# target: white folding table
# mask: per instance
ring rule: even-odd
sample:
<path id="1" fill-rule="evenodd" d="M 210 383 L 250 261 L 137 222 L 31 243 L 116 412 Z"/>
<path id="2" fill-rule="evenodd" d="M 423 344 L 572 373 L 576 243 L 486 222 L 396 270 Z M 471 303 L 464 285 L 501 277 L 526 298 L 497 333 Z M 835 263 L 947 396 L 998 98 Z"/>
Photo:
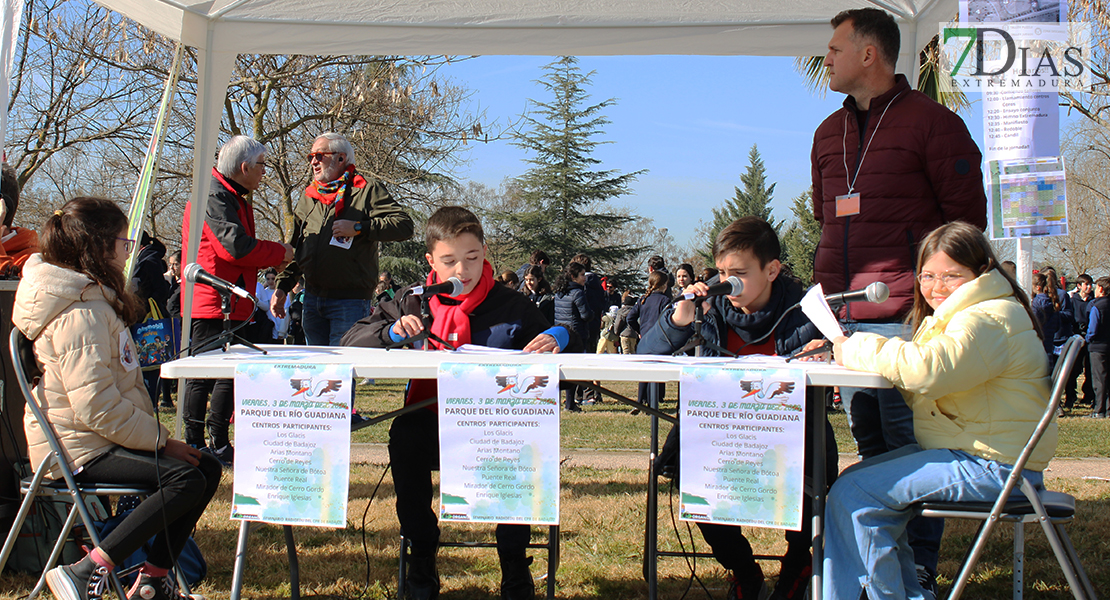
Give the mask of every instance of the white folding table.
<path id="1" fill-rule="evenodd" d="M 491 350 L 487 352 L 454 352 L 401 349 L 391 350 L 345 347 L 263 345 L 266 355 L 245 347 L 233 346 L 228 351 L 214 350 L 197 356 L 180 359 L 161 365 L 162 378 L 233 378 L 237 364 L 260 362 L 324 364 L 352 364 L 356 378 L 435 378 L 441 362 L 558 364 L 562 381 L 679 382 L 683 365 L 692 364 L 740 368 L 783 367 L 782 359 L 760 356 L 748 356 L 735 359 L 603 354 L 534 354 Z M 812 599 L 820 600 L 823 556 L 823 524 L 825 477 L 825 427 L 812 427 L 812 457 L 813 513 L 812 517 L 813 561 Z M 890 388 L 891 384 L 879 374 L 853 371 L 823 362 L 791 362 L 788 366 L 806 371 L 807 385 L 816 387 Z M 657 594 L 656 567 L 654 558 L 656 540 L 654 494 L 649 499 L 645 552 L 653 559 L 646 562 L 645 570 L 650 600 L 655 600 Z M 247 522 L 242 522 L 231 594 L 232 600 L 238 600 L 246 548 Z M 658 448 L 657 428 L 653 423 L 650 460 L 654 461 Z M 813 422 L 823 422 L 824 402 L 817 402 L 820 419 Z"/>

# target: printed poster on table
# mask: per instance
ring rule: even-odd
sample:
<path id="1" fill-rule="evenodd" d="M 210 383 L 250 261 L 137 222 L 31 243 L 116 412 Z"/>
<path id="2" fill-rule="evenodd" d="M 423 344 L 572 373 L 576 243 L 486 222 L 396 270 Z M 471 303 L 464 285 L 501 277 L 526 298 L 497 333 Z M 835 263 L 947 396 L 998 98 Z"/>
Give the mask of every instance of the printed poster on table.
<path id="1" fill-rule="evenodd" d="M 751 369 L 708 367 L 683 367 L 679 403 L 681 516 L 682 520 L 798 530 L 801 526 L 804 476 L 805 419 L 805 374 L 801 369 Z"/>
<path id="2" fill-rule="evenodd" d="M 346 526 L 350 455 L 350 424 L 353 366 L 337 364 L 295 364 L 245 363 L 237 365 L 235 375 L 235 455 L 232 512 L 231 518 L 277 524 L 341 527 Z"/>
<path id="3" fill-rule="evenodd" d="M 438 375 L 440 439 L 440 519 L 448 521 L 513 523 L 556 526 L 559 522 L 560 460 L 559 365 L 442 363 Z"/>

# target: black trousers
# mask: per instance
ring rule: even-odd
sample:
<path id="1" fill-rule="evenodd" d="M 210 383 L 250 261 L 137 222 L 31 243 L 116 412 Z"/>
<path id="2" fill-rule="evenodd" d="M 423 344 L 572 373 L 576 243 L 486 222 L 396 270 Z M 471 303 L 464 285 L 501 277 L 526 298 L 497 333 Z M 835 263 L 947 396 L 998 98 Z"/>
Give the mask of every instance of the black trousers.
<path id="1" fill-rule="evenodd" d="M 1064 407 L 1070 409 L 1077 403 L 1077 383 L 1078 377 L 1081 373 L 1085 374 L 1085 379 L 1082 387 L 1083 397 L 1083 401 L 1092 401 L 1095 397 L 1092 384 L 1091 362 L 1087 347 L 1084 345 L 1081 349 L 1074 366 L 1068 377 L 1065 388 L 1065 394 Z"/>
<path id="2" fill-rule="evenodd" d="M 188 379 L 186 383 L 183 398 L 184 442 L 199 447 L 205 446 L 205 427 L 207 426 L 210 444 L 213 449 L 221 448 L 229 443 L 229 431 L 230 421 L 234 408 L 234 392 L 233 379 Z M 193 319 L 191 327 L 191 341 L 195 344 L 219 335 L 223 330 L 223 319 Z M 241 322 L 231 321 L 233 327 Z"/>
<path id="3" fill-rule="evenodd" d="M 740 526 L 699 522 L 697 524 L 717 561 L 726 569 L 745 574 L 751 566 L 755 564 L 753 551 Z M 784 535 L 788 545 L 783 561 L 808 563 L 811 559 L 812 533 L 812 499 L 806 495 L 803 499 L 802 528 L 798 531 L 785 530 Z M 837 447 L 833 429 L 827 419 L 824 424 L 826 437 L 825 460 L 826 490 L 836 480 L 839 468 Z M 661 463 L 670 461 L 677 466 L 679 440 L 677 424 L 668 436 L 657 460 Z M 804 473 L 808 475 L 812 470 L 812 453 L 814 449 L 810 443 L 812 428 L 811 420 L 807 417 L 805 432 Z M 824 394 L 818 395 L 812 390 L 806 390 L 807 415 L 812 415 L 818 407 L 817 402 L 824 402 Z"/>
<path id="4" fill-rule="evenodd" d="M 395 488 L 397 513 L 402 533 L 410 542 L 414 556 L 427 556 L 434 553 L 439 539 L 438 517 L 431 507 L 433 496 L 431 472 L 439 469 L 438 416 L 432 410 L 419 409 L 394 419 L 390 429 L 389 453 Z M 530 539 L 530 526 L 516 524 L 497 524 L 496 537 L 498 553 L 502 558 L 523 558 Z"/>
<path id="5" fill-rule="evenodd" d="M 118 446 L 83 466 L 75 478 L 76 482 L 138 485 L 156 488 L 160 490 L 141 502 L 127 518 L 101 541 L 100 548 L 115 564 L 120 564 L 137 550 L 150 538 L 155 537 L 146 561 L 158 567 L 170 568 L 217 490 L 222 472 L 222 465 L 212 455 L 202 454 L 199 465 L 195 467 L 185 462 L 144 451 L 131 450 Z"/>
<path id="6" fill-rule="evenodd" d="M 1093 409 L 1093 413 L 1098 414 L 1107 415 L 1110 408 L 1108 401 L 1110 382 L 1107 378 L 1110 373 L 1107 362 L 1110 358 L 1110 354 L 1093 351 L 1089 353 L 1091 364 L 1091 375 L 1095 400 Z"/>

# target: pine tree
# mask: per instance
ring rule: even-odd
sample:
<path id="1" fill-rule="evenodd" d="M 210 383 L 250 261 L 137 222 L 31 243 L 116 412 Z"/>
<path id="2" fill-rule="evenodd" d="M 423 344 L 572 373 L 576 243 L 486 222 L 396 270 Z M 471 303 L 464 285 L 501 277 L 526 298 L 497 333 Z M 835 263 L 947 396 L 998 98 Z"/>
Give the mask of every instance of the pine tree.
<path id="1" fill-rule="evenodd" d="M 610 270 L 624 258 L 639 251 L 639 247 L 613 242 L 611 235 L 633 219 L 610 209 L 606 201 L 628 193 L 630 184 L 643 170 L 625 174 L 612 170 L 595 170 L 600 161 L 592 157 L 593 150 L 602 142 L 595 139 L 609 121 L 600 112 L 614 104 L 614 99 L 587 106 L 589 95 L 586 90 L 592 73 L 582 73 L 575 57 L 564 56 L 545 66 L 545 75 L 537 82 L 555 98 L 550 102 L 531 101 L 537 108 L 537 118 L 524 117 L 529 129 L 518 136 L 515 144 L 532 154 L 526 161 L 531 167 L 516 180 L 525 209 L 501 216 L 512 224 L 512 243 L 524 256 L 539 248 L 547 252 L 556 268 L 562 268 L 576 253 L 583 252 L 591 257 L 595 271 L 613 276 L 628 275 Z"/>
<path id="2" fill-rule="evenodd" d="M 754 143 L 749 153 L 749 165 L 740 178 L 744 188 L 735 187 L 735 196 L 725 202 L 721 208 L 713 210 L 713 220 L 709 229 L 708 245 L 702 256 L 707 259 L 708 264 L 712 264 L 712 245 L 720 231 L 737 219 L 746 216 L 756 216 L 765 220 L 779 233 L 782 226 L 782 221 L 776 222 L 772 215 L 771 203 L 776 183 L 767 184 L 765 167 L 757 148 Z"/>
<path id="3" fill-rule="evenodd" d="M 795 276 L 802 280 L 803 284 L 808 285 L 813 282 L 814 255 L 821 235 L 821 226 L 813 215 L 812 190 L 807 190 L 793 200 L 791 208 L 794 218 L 781 238 L 784 261 Z"/>

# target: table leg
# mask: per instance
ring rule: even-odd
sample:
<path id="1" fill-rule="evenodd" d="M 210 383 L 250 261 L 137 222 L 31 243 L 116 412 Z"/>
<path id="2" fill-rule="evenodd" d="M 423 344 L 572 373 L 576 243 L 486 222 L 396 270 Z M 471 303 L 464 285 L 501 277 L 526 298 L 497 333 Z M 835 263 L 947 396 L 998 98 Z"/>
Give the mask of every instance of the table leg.
<path id="1" fill-rule="evenodd" d="M 286 525 L 283 526 L 285 539 L 287 547 L 287 554 L 289 562 L 291 593 L 291 600 L 300 600 L 299 587 L 299 563 L 292 526 Z"/>
<path id="2" fill-rule="evenodd" d="M 815 408 L 812 412 L 812 464 L 813 468 L 812 477 L 813 486 L 812 495 L 812 557 L 811 600 L 821 600 L 823 580 L 823 529 L 826 488 L 826 432 L 825 423 L 827 419 L 826 412 L 825 387 L 813 389 L 816 397 Z"/>
<path id="3" fill-rule="evenodd" d="M 250 522 L 245 520 L 241 521 L 239 534 L 235 554 L 235 561 L 233 571 L 233 577 L 230 594 L 230 600 L 239 600 L 242 586 L 246 560 L 246 550 L 249 533 Z"/>
<path id="4" fill-rule="evenodd" d="M 655 471 L 655 459 L 658 453 L 658 440 L 659 418 L 653 415 L 651 419 L 650 430 L 650 443 L 646 511 L 644 569 L 644 574 L 648 589 L 648 600 L 656 600 L 658 595 L 657 582 L 657 548 L 658 488 L 657 475 Z M 658 409 L 661 400 L 658 396 L 657 385 L 647 385 L 649 405 L 654 409 Z"/>

